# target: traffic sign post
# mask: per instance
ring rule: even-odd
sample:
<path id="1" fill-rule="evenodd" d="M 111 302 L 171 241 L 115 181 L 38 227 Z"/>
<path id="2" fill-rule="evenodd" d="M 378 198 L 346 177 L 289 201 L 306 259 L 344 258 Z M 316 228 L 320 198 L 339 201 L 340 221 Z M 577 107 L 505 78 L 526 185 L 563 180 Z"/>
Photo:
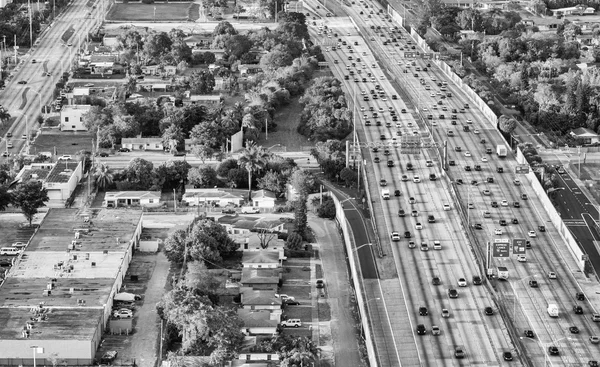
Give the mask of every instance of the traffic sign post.
<path id="1" fill-rule="evenodd" d="M 512 241 L 513 255 L 525 255 L 526 253 L 526 240 L 524 239 L 513 239 Z"/>

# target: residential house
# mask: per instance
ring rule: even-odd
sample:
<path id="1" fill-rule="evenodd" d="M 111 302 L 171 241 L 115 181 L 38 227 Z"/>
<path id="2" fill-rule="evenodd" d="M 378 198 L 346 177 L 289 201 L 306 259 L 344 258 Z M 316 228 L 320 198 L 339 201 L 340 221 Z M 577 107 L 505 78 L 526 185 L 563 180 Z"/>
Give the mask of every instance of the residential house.
<path id="1" fill-rule="evenodd" d="M 186 97 L 183 101 L 184 104 L 194 104 L 217 105 L 221 103 L 222 103 L 223 97 L 220 95 L 195 95 L 187 94 L 187 91 L 186 93 Z"/>
<path id="2" fill-rule="evenodd" d="M 161 205 L 160 198 L 161 200 L 161 194 L 159 191 L 155 192 L 149 191 L 120 191 L 116 192 L 106 192 L 102 207 L 110 208 L 127 207 L 157 207 Z"/>
<path id="3" fill-rule="evenodd" d="M 237 311 L 239 318 L 245 323 L 241 330 L 247 335 L 276 335 L 278 331 L 278 327 L 281 319 L 281 313 L 273 313 L 268 310 L 260 310 L 238 309 Z"/>
<path id="4" fill-rule="evenodd" d="M 202 188 L 198 189 L 194 188 L 186 188 L 186 192 L 182 197 L 182 201 L 186 202 L 190 206 L 198 206 L 196 205 L 206 206 L 213 205 L 211 206 L 225 207 L 229 205 L 240 206 L 244 199 L 243 195 L 216 188 L 214 189 L 208 189 Z M 186 145 L 187 147 L 187 140 Z"/>
<path id="5" fill-rule="evenodd" d="M 273 269 L 280 268 L 284 259 L 281 259 L 279 251 L 274 251 L 266 249 L 267 250 L 255 251 L 248 251 L 243 253 L 242 262 L 244 268 L 262 268 Z"/>
<path id="6" fill-rule="evenodd" d="M 273 338 L 270 336 L 263 336 L 259 335 L 255 336 L 250 336 L 246 335 L 243 344 L 236 360 L 231 361 L 229 367 L 273 367 L 279 364 L 279 356 L 277 353 L 265 351 L 263 345 Z M 266 363 L 258 363 L 263 361 Z"/>
<path id="7" fill-rule="evenodd" d="M 15 182 L 26 182 L 32 180 L 42 182 L 43 186 L 48 192 L 49 201 L 46 203 L 48 207 L 63 207 L 67 199 L 69 199 L 83 176 L 83 162 L 74 160 L 60 160 L 55 163 L 34 163 L 24 166 L 15 178 Z"/>
<path id="8" fill-rule="evenodd" d="M 133 151 L 140 150 L 147 151 L 163 151 L 164 149 L 162 142 L 162 138 L 158 137 L 147 137 L 145 138 L 139 137 L 135 138 L 123 138 L 121 144 L 123 148 L 127 148 Z"/>
<path id="9" fill-rule="evenodd" d="M 285 223 L 278 219 L 267 219 L 259 217 L 255 217 L 239 215 L 240 216 L 225 216 L 218 218 L 217 222 L 225 227 L 227 231 L 230 235 L 246 235 L 252 232 L 266 231 L 275 233 L 280 232 L 286 232 Z"/>
<path id="10" fill-rule="evenodd" d="M 281 298 L 275 296 L 275 292 L 272 290 L 258 290 L 247 287 L 240 288 L 242 308 L 252 310 L 269 310 L 275 313 L 282 313 L 282 302 Z"/>
<path id="11" fill-rule="evenodd" d="M 92 74 L 113 74 L 114 69 L 117 62 L 117 55 L 91 55 L 90 60 L 89 66 L 91 69 Z"/>
<path id="12" fill-rule="evenodd" d="M 554 9 L 547 9 L 552 12 L 552 16 L 557 16 L 578 15 L 592 15 L 595 13 L 595 9 L 592 7 L 586 7 L 582 5 L 578 5 L 580 6 L 569 7 Z"/>
<path id="13" fill-rule="evenodd" d="M 0 0 L 0 8 L 4 8 L 7 5 L 13 2 L 12 0 Z"/>
<path id="14" fill-rule="evenodd" d="M 267 290 L 276 291 L 281 281 L 281 269 L 277 269 L 251 268 L 242 268 L 242 274 L 240 282 L 243 287 L 248 287 L 257 290 Z"/>
<path id="15" fill-rule="evenodd" d="M 588 128 L 580 127 L 570 132 L 571 136 L 575 137 L 576 138 L 581 139 L 584 145 L 593 145 L 600 144 L 600 136 L 592 130 Z"/>
<path id="16" fill-rule="evenodd" d="M 142 67 L 142 70 L 143 74 L 148 75 L 154 75 L 156 76 L 161 75 L 168 76 L 172 76 L 176 75 L 177 70 L 176 66 L 168 65 L 147 65 Z"/>
<path id="17" fill-rule="evenodd" d="M 238 66 L 238 70 L 240 74 L 240 76 L 247 76 L 260 73 L 263 71 L 260 65 L 254 64 L 242 64 Z"/>
<path id="18" fill-rule="evenodd" d="M 92 106 L 88 105 L 64 105 L 60 112 L 60 131 L 88 131 L 83 122 L 83 116 L 90 110 Z"/>
<path id="19" fill-rule="evenodd" d="M 267 209 L 274 209 L 275 205 L 276 197 L 274 193 L 270 191 L 266 190 L 259 190 L 252 192 L 251 198 L 252 196 L 252 206 Z"/>

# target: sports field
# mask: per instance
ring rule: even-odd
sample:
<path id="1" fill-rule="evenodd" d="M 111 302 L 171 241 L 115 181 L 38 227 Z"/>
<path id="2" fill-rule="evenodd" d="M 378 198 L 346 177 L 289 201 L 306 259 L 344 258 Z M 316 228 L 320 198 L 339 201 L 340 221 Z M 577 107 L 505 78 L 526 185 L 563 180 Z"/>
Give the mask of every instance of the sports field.
<path id="1" fill-rule="evenodd" d="M 116 3 L 111 8 L 106 18 L 109 21 L 155 21 L 159 22 L 170 21 L 187 21 L 185 20 L 195 21 L 198 17 L 198 5 L 191 3 L 176 3 L 132 4 Z"/>

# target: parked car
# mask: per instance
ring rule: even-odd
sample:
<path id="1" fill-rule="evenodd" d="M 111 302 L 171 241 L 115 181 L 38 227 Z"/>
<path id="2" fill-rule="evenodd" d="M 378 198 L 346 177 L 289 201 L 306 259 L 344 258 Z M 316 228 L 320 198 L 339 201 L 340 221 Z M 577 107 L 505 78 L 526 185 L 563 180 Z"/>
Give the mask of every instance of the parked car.
<path id="1" fill-rule="evenodd" d="M 316 281 L 316 288 L 324 288 L 324 281 L 320 279 Z"/>
<path id="2" fill-rule="evenodd" d="M 118 352 L 116 351 L 106 351 L 102 356 L 100 360 L 100 364 L 112 364 L 117 357 L 118 356 Z"/>
<path id="3" fill-rule="evenodd" d="M 132 151 L 128 148 L 122 147 L 121 149 L 120 147 L 118 151 L 121 152 L 130 152 Z"/>
<path id="4" fill-rule="evenodd" d="M 241 211 L 242 213 L 247 214 L 256 214 L 260 213 L 260 209 L 257 207 L 243 207 Z"/>
<path id="5" fill-rule="evenodd" d="M 133 316 L 133 311 L 129 309 L 123 308 L 120 309 L 113 312 L 113 317 L 118 318 L 132 318 Z"/>
<path id="6" fill-rule="evenodd" d="M 222 211 L 223 214 L 234 214 L 236 213 L 235 209 L 230 207 L 231 208 L 224 208 Z"/>
<path id="7" fill-rule="evenodd" d="M 302 326 L 302 323 L 300 319 L 287 319 L 289 320 L 284 320 L 281 322 L 281 326 L 285 328 L 286 327 L 292 327 L 297 328 Z"/>

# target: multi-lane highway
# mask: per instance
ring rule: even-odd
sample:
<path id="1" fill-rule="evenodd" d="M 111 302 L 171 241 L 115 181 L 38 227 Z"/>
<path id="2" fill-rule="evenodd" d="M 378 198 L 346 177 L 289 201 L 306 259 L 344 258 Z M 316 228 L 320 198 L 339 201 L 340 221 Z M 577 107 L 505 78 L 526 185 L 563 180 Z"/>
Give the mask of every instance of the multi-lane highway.
<path id="1" fill-rule="evenodd" d="M 99 10 L 91 7 L 91 3 L 81 2 L 72 2 L 54 21 L 42 34 L 34 46 L 23 59 L 8 81 L 4 90 L 0 92 L 0 105 L 4 106 L 12 116 L 16 118 L 0 146 L 0 151 L 7 152 L 12 154 L 17 153 L 26 146 L 32 132 L 38 128 L 37 117 L 41 114 L 43 105 L 49 104 L 54 97 L 55 86 L 65 71 L 69 71 L 70 60 L 74 60 L 80 45 L 85 41 L 87 32 L 98 25 L 99 19 L 93 15 Z M 62 37 L 70 28 L 74 30 L 73 36 L 64 44 Z"/>
<path id="2" fill-rule="evenodd" d="M 524 177 L 515 176 L 515 157 L 500 158 L 496 156 L 496 146 L 506 144 L 490 122 L 473 106 L 459 89 L 447 80 L 434 61 L 403 57 L 416 45 L 405 32 L 389 29 L 398 26 L 379 14 L 379 8 L 371 4 L 358 3 L 345 9 L 359 27 L 360 33 L 344 19 L 326 19 L 313 27 L 315 38 L 322 44 L 334 74 L 345 83 L 350 99 L 356 102 L 358 134 L 363 145 L 361 155 L 366 164 L 377 227 L 384 252 L 393 255 L 395 271 L 380 271 L 381 278 L 397 276 L 401 304 L 388 303 L 386 313 L 394 315 L 409 313 L 405 323 L 394 331 L 394 343 L 402 352 L 381 359 L 382 365 L 396 365 L 395 357 L 402 359 L 402 365 L 451 365 L 455 347 L 464 346 L 466 353 L 465 363 L 503 364 L 503 352 L 513 350 L 506 328 L 533 364 L 581 365 L 599 357 L 598 349 L 587 339 L 597 333 L 590 316 L 594 309 L 587 302 L 574 299 L 579 287 L 573 275 L 579 272 L 574 260 L 564 256 L 559 247 L 564 245 L 548 220 Z M 485 271 L 481 265 L 487 243 L 499 239 L 516 239 L 530 240 L 531 247 L 523 257 L 513 256 L 493 259 L 489 267 L 506 266 L 510 276 L 507 282 L 491 281 L 492 287 L 472 286 L 471 279 Z M 378 151 L 372 151 L 375 143 L 401 142 L 407 135 L 419 136 L 430 147 L 430 135 L 440 147 L 447 145 L 449 171 L 442 170 L 441 149 L 423 149 L 421 154 L 404 154 L 397 145 L 381 146 Z M 495 311 L 499 305 L 508 325 L 498 315 L 486 316 L 483 309 L 489 306 Z M 546 309 L 549 304 L 556 304 L 561 312 L 558 319 L 551 318 Z M 459 299 L 448 298 L 448 288 L 458 289 Z M 390 189 L 391 200 L 381 200 L 382 188 Z M 442 329 L 441 336 L 431 336 L 432 324 Z M 416 328 L 420 323 L 426 327 L 427 335 L 419 335 Z M 458 287 L 457 281 L 461 276 L 467 280 L 467 288 Z M 441 308 L 449 309 L 451 318 L 442 318 Z M 572 311 L 576 304 L 583 308 L 583 316 Z M 559 355 L 549 355 L 550 346 L 558 347 Z M 394 242 L 389 236 L 395 230 L 401 238 Z M 432 285 L 433 276 L 441 278 L 441 285 Z M 440 241 L 441 250 L 433 250 L 434 241 Z M 409 100 L 393 99 L 393 95 L 408 96 Z M 458 202 L 450 193 L 450 186 L 457 192 Z M 420 314 L 419 307 L 428 307 L 427 315 Z M 532 330 L 534 337 L 525 337 L 524 330 Z M 429 223 L 428 215 L 435 216 L 435 223 Z M 432 172 L 439 180 L 428 181 Z M 480 262 L 476 264 L 473 254 L 479 255 Z M 556 273 L 556 279 L 548 278 L 550 272 Z M 400 209 L 404 210 L 405 216 L 397 216 Z M 381 180 L 386 180 L 387 186 L 380 186 Z M 394 196 L 394 190 L 400 190 L 400 196 Z M 404 238 L 407 230 L 411 238 Z M 393 86 L 403 89 L 395 92 Z"/>

